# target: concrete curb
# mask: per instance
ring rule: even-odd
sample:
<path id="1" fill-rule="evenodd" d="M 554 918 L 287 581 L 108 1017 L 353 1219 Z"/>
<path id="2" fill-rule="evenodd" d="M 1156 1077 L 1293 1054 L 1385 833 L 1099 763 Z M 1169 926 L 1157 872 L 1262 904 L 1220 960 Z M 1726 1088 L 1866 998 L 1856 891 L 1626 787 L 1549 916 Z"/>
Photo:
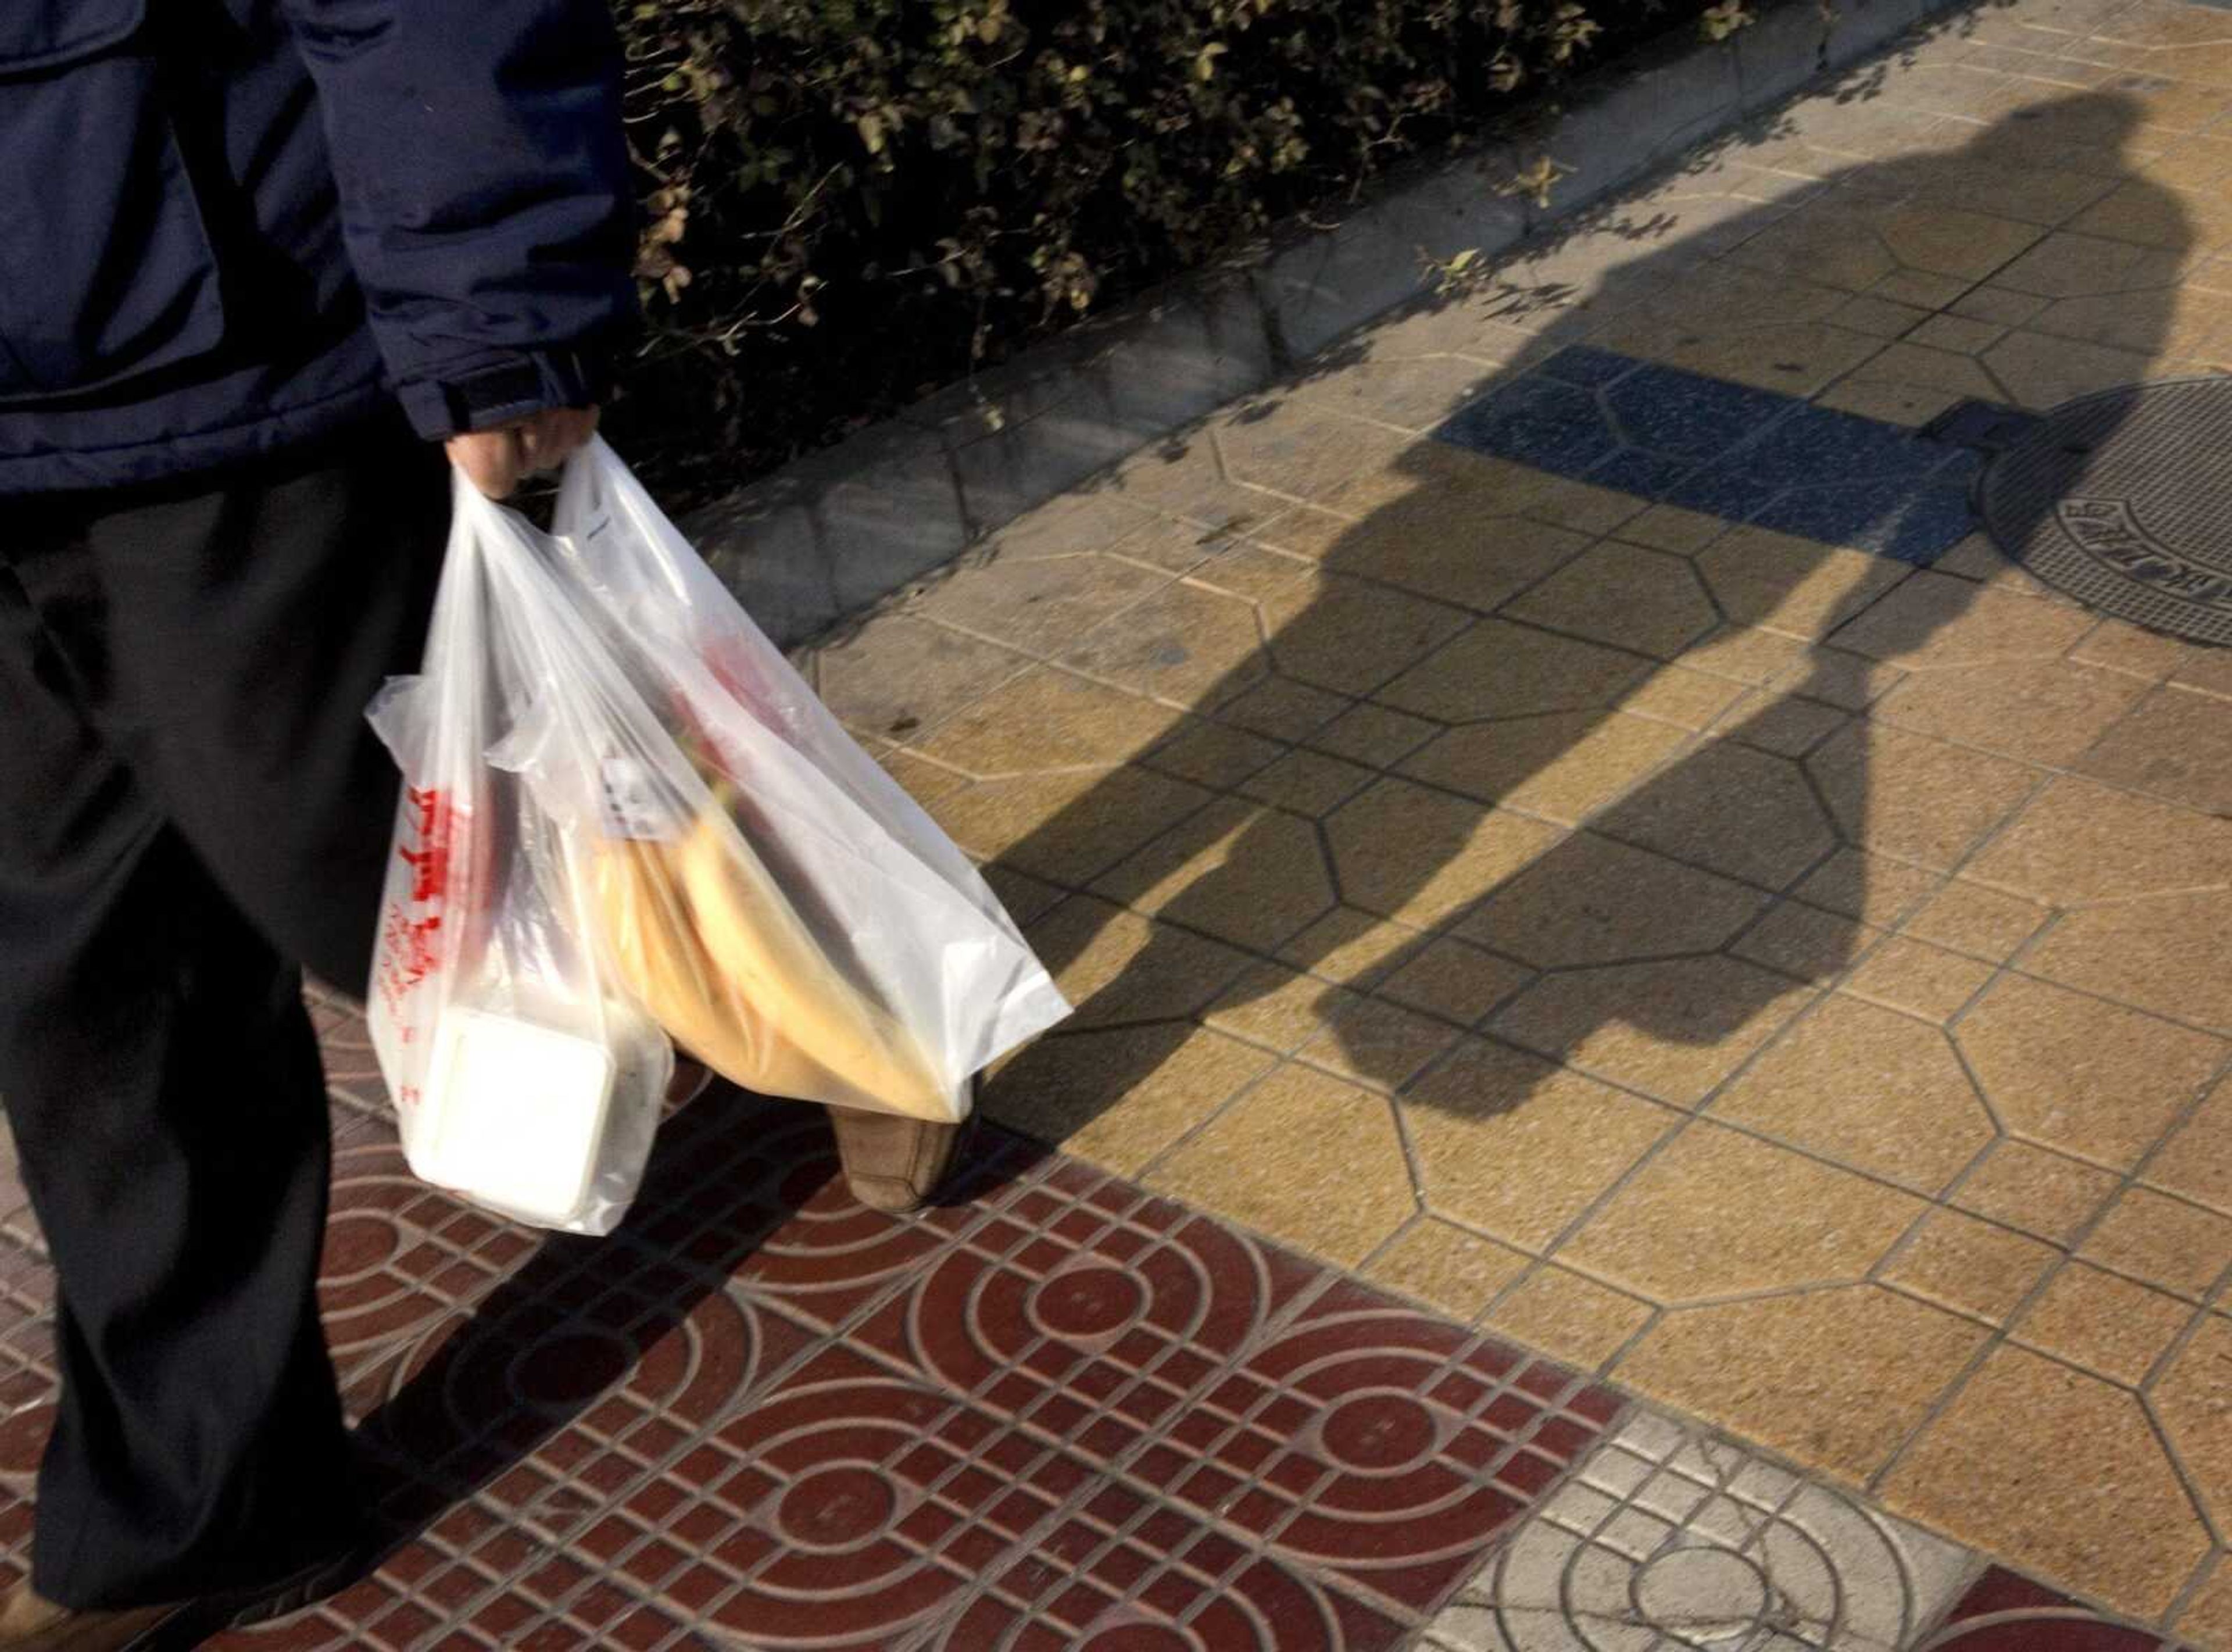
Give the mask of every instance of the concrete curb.
<path id="1" fill-rule="evenodd" d="M 1397 181 L 1331 229 L 1295 237 L 1246 264 L 1197 273 L 773 475 L 692 515 L 681 524 L 762 625 L 786 647 L 811 638 L 952 560 L 976 541 L 1155 441 L 1279 379 L 1303 360 L 1422 293 L 1419 253 L 1498 255 L 1640 178 L 1690 146 L 1779 104 L 1821 75 L 1846 68 L 1965 0 L 1843 0 L 1833 29 L 1808 0 L 1790 0 L 1722 44 L 1670 37 L 1587 78 L 1554 127 Z M 1548 211 L 1495 190 L 1522 152 L 1551 153 L 1563 170 Z"/>

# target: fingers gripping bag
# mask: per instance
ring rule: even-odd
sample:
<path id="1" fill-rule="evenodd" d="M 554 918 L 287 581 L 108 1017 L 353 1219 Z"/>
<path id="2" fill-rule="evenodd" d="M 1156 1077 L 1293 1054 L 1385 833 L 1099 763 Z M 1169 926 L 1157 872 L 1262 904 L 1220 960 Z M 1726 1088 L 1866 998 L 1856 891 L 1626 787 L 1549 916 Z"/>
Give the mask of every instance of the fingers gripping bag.
<path id="1" fill-rule="evenodd" d="M 966 1115 L 973 1076 L 1001 1055 L 1064 1018 L 1069 1007 L 975 866 L 887 774 L 854 742 L 604 443 L 594 441 L 567 466 L 556 509 L 557 566 L 652 711 L 665 742 L 654 779 L 659 799 L 687 807 L 671 831 L 591 838 L 584 877 L 608 959 L 633 997 L 684 1048 L 739 1085 L 762 1093 L 947 1123 Z"/>

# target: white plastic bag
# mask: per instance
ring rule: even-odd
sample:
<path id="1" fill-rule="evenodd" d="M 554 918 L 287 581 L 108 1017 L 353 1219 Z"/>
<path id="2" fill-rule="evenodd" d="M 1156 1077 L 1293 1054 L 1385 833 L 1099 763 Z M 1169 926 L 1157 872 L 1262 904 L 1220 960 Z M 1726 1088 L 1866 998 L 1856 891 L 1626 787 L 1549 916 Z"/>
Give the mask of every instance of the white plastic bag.
<path id="1" fill-rule="evenodd" d="M 972 1077 L 996 1058 L 1067 1015 L 1068 1007 L 976 868 L 892 778 L 856 744 L 600 439 L 568 464 L 554 523 L 568 573 L 698 779 L 716 794 L 712 814 L 696 814 L 683 849 L 653 852 L 677 863 L 706 958 L 693 963 L 673 944 L 647 945 L 644 930 L 670 927 L 662 880 L 633 872 L 624 890 L 607 874 L 597 881 L 606 926 L 638 997 L 693 1054 L 743 1086 L 763 1093 L 945 1121 L 964 1115 Z"/>
<path id="2" fill-rule="evenodd" d="M 608 1233 L 623 1217 L 641 1178 L 674 1064 L 669 1040 L 628 997 L 600 950 L 565 820 L 551 813 L 525 770 L 551 768 L 569 749 L 583 762 L 626 735 L 626 690 L 551 569 L 555 561 L 526 522 L 491 504 L 459 476 L 444 570 L 420 675 L 391 683 L 371 708 L 372 722 L 401 766 L 404 784 L 373 962 L 368 1016 L 375 1050 L 397 1108 L 404 1149 L 415 1174 L 521 1221 L 583 1233 Z"/>
<path id="3" fill-rule="evenodd" d="M 1068 1013 L 1055 987 L 969 861 L 840 728 L 601 442 L 568 466 L 554 541 L 463 483 L 425 671 L 385 693 L 373 714 L 407 780 L 375 963 L 372 1027 L 414 1171 L 510 1215 L 570 1231 L 603 1233 L 619 1223 L 640 1178 L 672 1066 L 667 1034 L 732 1080 L 760 1092 L 946 1121 L 962 1117 L 974 1073 Z"/>

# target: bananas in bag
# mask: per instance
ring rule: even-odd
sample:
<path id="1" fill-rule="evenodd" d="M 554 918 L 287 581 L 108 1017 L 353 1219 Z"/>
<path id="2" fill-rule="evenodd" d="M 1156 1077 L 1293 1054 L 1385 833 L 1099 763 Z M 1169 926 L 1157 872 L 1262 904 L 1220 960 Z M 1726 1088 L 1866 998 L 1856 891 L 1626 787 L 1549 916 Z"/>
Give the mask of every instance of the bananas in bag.
<path id="1" fill-rule="evenodd" d="M 406 784 L 374 974 L 373 1033 L 414 1171 L 512 1216 L 577 1231 L 607 1232 L 625 1215 L 655 1130 L 674 1045 L 756 1092 L 945 1122 L 962 1117 L 975 1073 L 1068 1013 L 1058 990 L 969 860 L 845 732 L 601 441 L 568 464 L 551 536 L 463 485 L 425 669 L 383 695 L 373 720 L 403 765 Z"/>

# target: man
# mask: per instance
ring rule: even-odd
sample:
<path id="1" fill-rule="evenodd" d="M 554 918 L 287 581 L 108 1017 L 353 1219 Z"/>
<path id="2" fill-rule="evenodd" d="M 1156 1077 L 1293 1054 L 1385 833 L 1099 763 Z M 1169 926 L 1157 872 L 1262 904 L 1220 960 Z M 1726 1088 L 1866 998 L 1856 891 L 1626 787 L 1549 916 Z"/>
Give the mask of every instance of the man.
<path id="1" fill-rule="evenodd" d="M 0 9 L 0 1091 L 59 1277 L 62 1401 L 40 1482 L 31 1580 L 0 1603 L 0 1650 L 77 1652 L 190 1644 L 239 1616 L 289 1604 L 357 1539 L 344 1428 L 314 1299 L 329 1166 L 322 1084 L 297 965 L 356 990 L 367 966 L 395 781 L 361 715 L 386 675 L 413 669 L 448 519 L 448 455 L 492 495 L 562 459 L 591 430 L 610 348 L 632 306 L 629 171 L 620 126 L 617 49 L 600 0 L 16 0 Z"/>

